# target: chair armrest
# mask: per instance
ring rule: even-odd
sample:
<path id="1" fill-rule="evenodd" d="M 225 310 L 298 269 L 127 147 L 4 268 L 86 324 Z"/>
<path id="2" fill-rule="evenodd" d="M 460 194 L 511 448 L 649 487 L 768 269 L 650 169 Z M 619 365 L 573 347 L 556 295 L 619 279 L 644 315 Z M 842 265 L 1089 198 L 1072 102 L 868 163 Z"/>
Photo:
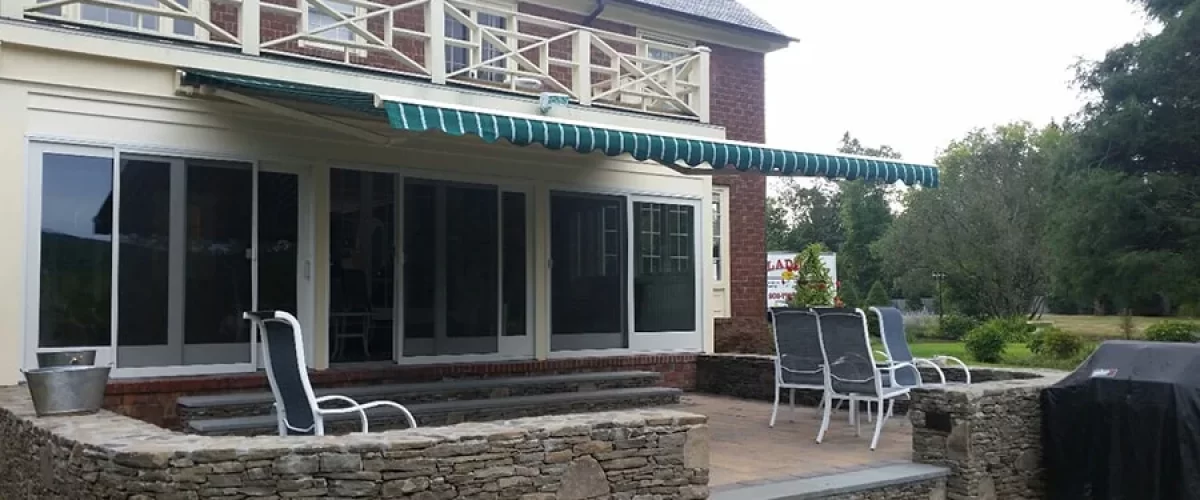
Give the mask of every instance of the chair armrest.
<path id="1" fill-rule="evenodd" d="M 949 356 L 940 355 L 938 356 L 934 356 L 933 359 L 938 360 L 947 360 L 952 361 L 959 365 L 963 368 L 965 375 L 965 383 L 970 386 L 971 382 L 971 375 L 968 366 L 964 362 L 959 359 L 955 357 Z"/>
<path id="2" fill-rule="evenodd" d="M 946 381 L 944 373 L 940 366 L 939 366 L 930 359 L 920 358 L 914 358 L 913 361 L 914 365 L 921 364 L 927 364 L 933 369 L 934 369 L 938 376 L 940 381 L 940 385 L 945 385 Z M 920 375 L 919 368 L 918 370 L 918 378 Z"/>
<path id="3" fill-rule="evenodd" d="M 315 399 L 317 407 L 316 411 L 321 414 L 339 414 L 355 412 L 359 414 L 362 431 L 365 434 L 368 430 L 368 419 L 364 407 L 354 400 L 348 397 L 339 395 L 327 395 Z M 351 406 L 346 408 L 330 408 L 326 409 L 320 408 L 320 404 L 332 401 L 339 401 L 351 404 Z"/>

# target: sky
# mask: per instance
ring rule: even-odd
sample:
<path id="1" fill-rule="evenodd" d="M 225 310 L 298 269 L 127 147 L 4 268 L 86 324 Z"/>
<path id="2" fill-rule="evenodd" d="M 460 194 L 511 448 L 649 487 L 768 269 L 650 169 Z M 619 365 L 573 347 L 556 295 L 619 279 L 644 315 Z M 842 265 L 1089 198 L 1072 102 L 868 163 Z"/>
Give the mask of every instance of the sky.
<path id="1" fill-rule="evenodd" d="M 767 143 L 772 146 L 814 152 L 833 152 L 847 130 L 867 146 L 890 145 L 910 161 L 931 164 L 943 147 L 972 130 L 1023 119 L 1039 125 L 1077 112 L 1084 100 L 1072 83 L 1073 66 L 1079 58 L 1098 60 L 1110 49 L 1134 40 L 1151 28 L 1134 4 L 1123 0 L 739 0 L 784 32 L 801 40 L 790 47 L 767 56 Z"/>

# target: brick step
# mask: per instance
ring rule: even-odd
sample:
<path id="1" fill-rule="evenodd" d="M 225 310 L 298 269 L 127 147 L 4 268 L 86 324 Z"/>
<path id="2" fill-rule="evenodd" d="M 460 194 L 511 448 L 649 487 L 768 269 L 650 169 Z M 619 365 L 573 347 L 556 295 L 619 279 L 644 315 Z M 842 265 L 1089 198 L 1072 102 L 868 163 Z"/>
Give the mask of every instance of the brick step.
<path id="1" fill-rule="evenodd" d="M 679 403 L 682 391 L 674 388 L 641 387 L 587 391 L 565 392 L 546 394 L 452 401 L 405 404 L 420 426 L 441 426 L 470 421 L 475 422 L 512 419 L 535 416 L 602 411 L 669 405 Z M 186 423 L 184 431 L 188 433 L 214 436 L 223 435 L 246 436 L 277 434 L 277 421 L 273 414 L 234 417 L 194 419 Z M 384 407 L 368 410 L 371 432 L 408 427 L 402 415 L 397 409 Z M 360 431 L 358 413 L 351 413 L 326 417 L 326 434 L 336 434 Z M 367 399 L 355 399 L 361 403 L 371 401 Z"/>
<path id="2" fill-rule="evenodd" d="M 661 373 L 647 371 L 627 371 L 623 372 L 595 372 L 549 375 L 475 379 L 458 379 L 421 383 L 387 384 L 333 388 L 313 388 L 317 397 L 333 394 L 346 396 L 359 401 L 366 401 L 382 399 L 396 401 L 406 405 L 431 402 L 465 400 L 613 389 L 651 387 L 658 385 L 662 379 Z M 274 400 L 270 390 L 262 391 L 179 397 L 177 401 L 177 409 L 181 424 L 186 426 L 189 421 L 197 419 L 268 415 L 272 413 Z"/>

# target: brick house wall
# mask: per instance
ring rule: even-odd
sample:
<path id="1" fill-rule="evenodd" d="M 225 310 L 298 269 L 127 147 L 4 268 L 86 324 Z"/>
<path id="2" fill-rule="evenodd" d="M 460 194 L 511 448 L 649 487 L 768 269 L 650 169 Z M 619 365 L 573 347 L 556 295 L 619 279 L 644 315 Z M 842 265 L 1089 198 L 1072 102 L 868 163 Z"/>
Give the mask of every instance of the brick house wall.
<path id="1" fill-rule="evenodd" d="M 765 233 L 766 177 L 748 175 L 743 176 L 715 176 L 713 183 L 729 186 L 730 276 L 729 286 L 731 318 L 717 318 L 715 327 L 716 343 L 719 350 L 734 338 L 746 339 L 754 345 L 767 341 L 766 303 L 766 238 Z M 725 127 L 727 139 L 757 143 L 765 143 L 765 54 L 713 44 L 707 44 L 712 48 L 711 61 L 710 119 L 713 124 Z"/>

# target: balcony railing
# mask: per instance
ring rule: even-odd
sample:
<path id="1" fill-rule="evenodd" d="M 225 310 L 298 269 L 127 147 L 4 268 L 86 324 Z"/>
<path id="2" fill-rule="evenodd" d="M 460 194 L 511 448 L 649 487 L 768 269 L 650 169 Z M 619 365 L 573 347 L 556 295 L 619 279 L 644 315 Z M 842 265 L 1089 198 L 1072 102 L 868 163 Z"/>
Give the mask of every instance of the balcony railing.
<path id="1" fill-rule="evenodd" d="M 583 105 L 611 107 L 708 122 L 709 50 L 600 30 L 469 0 L 138 0 L 4 0 L 8 2 L 23 2 L 18 9 L 6 5 L 5 15 L 87 25 L 237 48 L 246 54 L 274 53 L 411 76 L 442 84 L 451 82 L 520 94 L 560 93 Z"/>

